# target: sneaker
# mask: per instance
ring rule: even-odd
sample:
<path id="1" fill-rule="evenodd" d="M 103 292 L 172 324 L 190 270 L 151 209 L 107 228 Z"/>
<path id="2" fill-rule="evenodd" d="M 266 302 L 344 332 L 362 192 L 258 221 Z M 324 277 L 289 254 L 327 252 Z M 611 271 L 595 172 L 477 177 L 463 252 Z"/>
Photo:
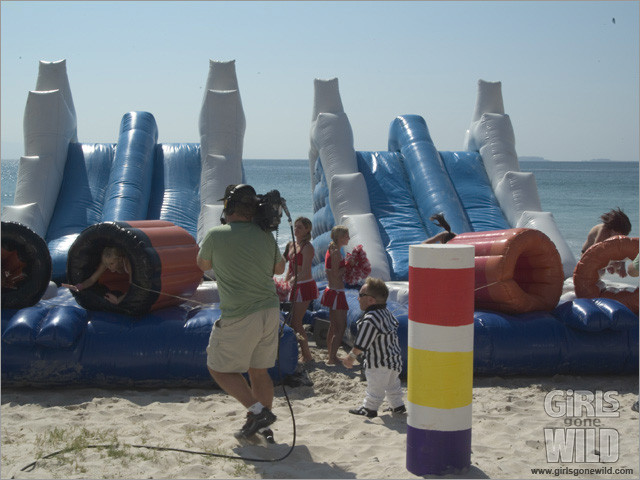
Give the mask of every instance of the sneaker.
<path id="1" fill-rule="evenodd" d="M 277 418 L 267 407 L 263 407 L 262 411 L 258 414 L 254 414 L 250 412 L 247 412 L 247 419 L 245 424 L 236 436 L 239 438 L 246 438 L 252 436 L 259 430 L 268 426 L 275 422 Z"/>
<path id="2" fill-rule="evenodd" d="M 632 406 L 632 410 L 638 412 L 639 410 L 639 403 L 637 400 Z"/>
<path id="3" fill-rule="evenodd" d="M 263 436 L 267 443 L 273 444 L 275 443 L 273 431 L 269 428 L 261 428 L 258 432 L 259 434 Z"/>
<path id="4" fill-rule="evenodd" d="M 357 415 L 365 416 L 368 418 L 372 418 L 377 417 L 377 411 L 368 409 L 363 406 L 362 406 L 356 409 L 351 409 L 350 408 L 349 413 Z"/>
<path id="5" fill-rule="evenodd" d="M 393 414 L 402 414 L 406 413 L 406 407 L 405 405 L 401 405 L 401 406 L 393 408 L 391 407 L 386 408 L 384 411 L 386 412 L 390 412 Z"/>

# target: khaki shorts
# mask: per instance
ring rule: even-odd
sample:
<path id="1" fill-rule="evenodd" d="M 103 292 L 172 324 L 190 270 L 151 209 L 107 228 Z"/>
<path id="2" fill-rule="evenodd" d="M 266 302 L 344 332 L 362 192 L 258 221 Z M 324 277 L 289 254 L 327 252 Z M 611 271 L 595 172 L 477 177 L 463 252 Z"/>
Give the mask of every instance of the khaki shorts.
<path id="1" fill-rule="evenodd" d="M 246 373 L 250 368 L 265 369 L 275 366 L 279 337 L 278 338 L 280 316 L 278 307 L 259 311 L 244 317 L 228 318 L 220 319 L 215 322 L 210 335 L 209 343 L 206 350 L 207 354 L 207 365 L 211 370 L 224 373 Z"/>

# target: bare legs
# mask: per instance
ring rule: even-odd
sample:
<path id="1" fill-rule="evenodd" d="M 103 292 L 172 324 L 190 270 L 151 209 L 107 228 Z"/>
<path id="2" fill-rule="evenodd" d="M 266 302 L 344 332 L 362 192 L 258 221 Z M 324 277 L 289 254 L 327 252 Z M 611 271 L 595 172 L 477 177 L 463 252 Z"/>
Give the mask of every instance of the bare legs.
<path id="1" fill-rule="evenodd" d="M 306 301 L 307 302 L 294 302 L 292 306 L 292 315 L 291 326 L 296 333 L 301 350 L 302 356 L 304 362 L 311 362 L 313 359 L 308 343 L 308 339 L 303 326 L 303 319 L 310 302 Z"/>
<path id="2" fill-rule="evenodd" d="M 338 362 L 337 352 L 342 343 L 344 334 L 346 329 L 347 315 L 347 310 L 336 310 L 330 309 L 329 316 L 330 323 L 327 335 L 328 361 L 329 364 L 337 364 Z"/>
<path id="3" fill-rule="evenodd" d="M 273 383 L 268 373 L 267 369 L 258 369 L 250 368 L 248 371 L 251 383 L 251 387 L 241 373 L 228 373 L 212 371 L 209 367 L 209 372 L 218 385 L 227 393 L 232 396 L 247 408 L 258 402 L 269 409 L 272 408 L 274 393 Z"/>

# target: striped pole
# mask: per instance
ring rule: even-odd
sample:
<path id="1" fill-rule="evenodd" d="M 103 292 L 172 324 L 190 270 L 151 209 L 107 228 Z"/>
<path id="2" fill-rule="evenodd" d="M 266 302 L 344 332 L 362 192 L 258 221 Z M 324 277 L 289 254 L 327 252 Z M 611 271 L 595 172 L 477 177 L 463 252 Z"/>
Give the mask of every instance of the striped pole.
<path id="1" fill-rule="evenodd" d="M 416 475 L 441 475 L 467 469 L 470 465 L 471 445 L 473 360 L 474 264 L 474 247 L 470 245 L 410 245 L 409 254 L 408 366 L 407 470 Z"/>

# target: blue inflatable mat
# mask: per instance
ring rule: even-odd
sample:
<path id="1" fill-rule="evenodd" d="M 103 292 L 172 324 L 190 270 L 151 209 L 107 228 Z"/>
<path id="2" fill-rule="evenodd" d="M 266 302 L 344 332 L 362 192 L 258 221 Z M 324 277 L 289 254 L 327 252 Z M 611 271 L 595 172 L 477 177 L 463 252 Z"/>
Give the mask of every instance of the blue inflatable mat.
<path id="1" fill-rule="evenodd" d="M 206 365 L 206 349 L 213 323 L 221 314 L 216 304 L 206 308 L 172 307 L 156 311 L 140 317 L 132 317 L 113 313 L 85 310 L 78 306 L 68 291 L 53 299 L 42 301 L 33 307 L 16 310 L 2 309 L 2 386 L 60 386 L 135 387 L 171 387 L 178 386 L 201 387 L 214 385 Z M 298 362 L 298 345 L 293 329 L 283 324 L 279 355 L 279 364 L 268 371 L 275 382 L 294 373 Z"/>
<path id="2" fill-rule="evenodd" d="M 552 312 L 534 312 L 517 315 L 488 311 L 475 311 L 474 316 L 474 374 L 483 376 L 581 374 L 630 374 L 638 372 L 638 318 L 626 307 L 618 302 L 607 299 L 580 299 L 560 305 Z M 388 306 L 400 323 L 398 334 L 403 356 L 404 367 L 402 374 L 406 375 L 408 347 L 408 310 L 406 306 L 389 301 Z M 348 325 L 344 340 L 352 346 L 357 333 L 357 321 L 362 313 L 359 308 L 357 289 L 348 289 L 346 294 L 349 306 Z M 327 318 L 327 309 L 315 300 L 312 305 L 316 317 Z"/>

